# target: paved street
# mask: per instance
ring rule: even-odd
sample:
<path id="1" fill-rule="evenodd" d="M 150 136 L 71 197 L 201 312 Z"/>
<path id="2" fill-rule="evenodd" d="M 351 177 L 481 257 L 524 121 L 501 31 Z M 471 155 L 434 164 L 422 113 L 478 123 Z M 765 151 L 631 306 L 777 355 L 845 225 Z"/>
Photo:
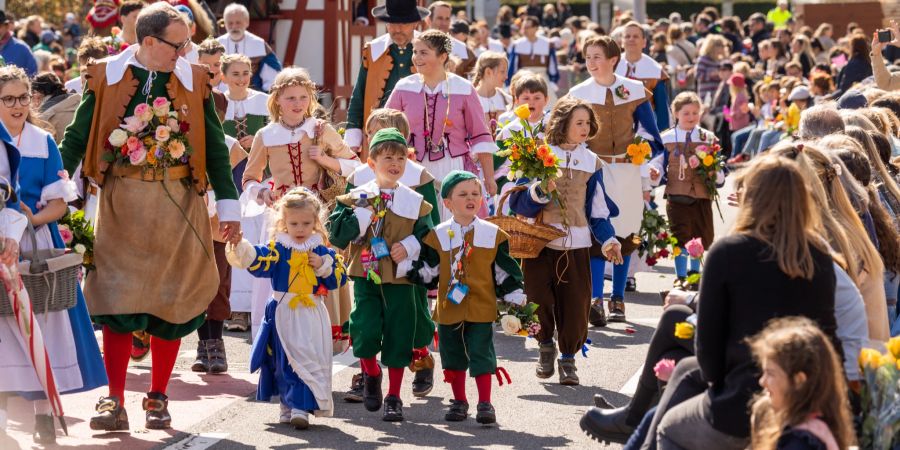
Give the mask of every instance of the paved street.
<path id="1" fill-rule="evenodd" d="M 336 356 L 334 369 L 335 417 L 312 419 L 310 429 L 302 432 L 278 423 L 278 405 L 252 401 L 257 376 L 248 372 L 249 335 L 228 333 L 226 340 L 230 366 L 227 376 L 198 375 L 190 372 L 197 336 L 185 338 L 169 391 L 174 430 L 166 432 L 144 430 L 140 400 L 149 381 L 149 359 L 130 367 L 126 408 L 131 418 L 131 433 L 93 434 L 86 425 L 98 397 L 105 394 L 105 389 L 63 397 L 71 436 L 58 438 L 59 447 L 137 450 L 151 448 L 232 450 L 258 448 L 290 449 L 307 448 L 376 448 L 386 446 L 428 448 L 599 448 L 578 428 L 578 418 L 592 405 L 594 393 L 602 393 L 615 406 L 623 405 L 633 391 L 646 349 L 661 311 L 660 291 L 670 288 L 674 273 L 671 260 L 662 262 L 654 272 L 637 274 L 638 292 L 626 296 L 628 322 L 591 330 L 588 357 L 576 357 L 582 386 L 566 387 L 556 384 L 556 378 L 538 380 L 532 371 L 538 354 L 536 340 L 506 336 L 498 330 L 494 339 L 500 366 L 507 368 L 513 383 L 499 387 L 494 383 L 493 398 L 499 425 L 483 429 L 473 418 L 458 424 L 443 421 L 444 408 L 452 394 L 438 371 L 434 391 L 425 399 L 414 399 L 410 393 L 412 374 L 407 374 L 403 388 L 405 422 L 398 424 L 382 422 L 380 412 L 370 414 L 360 404 L 342 403 L 340 396 L 359 366 L 346 367 L 353 360 L 349 352 Z M 0 437 L 0 449 L 33 448 L 31 437 L 33 414 L 21 401 L 11 400 L 10 437 Z M 467 390 L 473 410 L 477 396 L 473 379 L 469 381 Z M 717 233 L 722 234 L 725 224 L 717 223 Z M 733 209 L 723 205 L 723 211 L 733 216 Z"/>

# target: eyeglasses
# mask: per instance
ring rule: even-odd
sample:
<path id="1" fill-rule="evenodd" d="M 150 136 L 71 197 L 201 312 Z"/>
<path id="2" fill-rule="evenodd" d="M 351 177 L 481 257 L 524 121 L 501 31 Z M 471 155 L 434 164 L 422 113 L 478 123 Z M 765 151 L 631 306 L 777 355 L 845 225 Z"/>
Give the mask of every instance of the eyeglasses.
<path id="1" fill-rule="evenodd" d="M 177 52 L 179 52 L 186 48 L 192 41 L 189 39 L 180 44 L 177 44 L 170 42 L 163 38 L 158 36 L 151 36 L 156 39 L 168 45 L 173 48 Z"/>
<path id="2" fill-rule="evenodd" d="M 17 101 L 21 106 L 27 106 L 31 104 L 32 96 L 29 94 L 25 94 L 19 97 L 9 96 L 0 97 L 0 99 L 5 107 L 10 108 L 14 107 Z"/>

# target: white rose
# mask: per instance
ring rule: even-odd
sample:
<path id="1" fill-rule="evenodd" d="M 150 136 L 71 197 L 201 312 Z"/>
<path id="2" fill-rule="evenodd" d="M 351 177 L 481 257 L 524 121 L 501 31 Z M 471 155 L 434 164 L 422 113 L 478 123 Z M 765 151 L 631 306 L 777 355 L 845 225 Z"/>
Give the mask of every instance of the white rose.
<path id="1" fill-rule="evenodd" d="M 524 176 L 524 172 L 521 170 L 517 170 L 515 173 L 515 178 L 518 179 L 523 177 Z"/>
<path id="2" fill-rule="evenodd" d="M 109 136 L 108 141 L 112 146 L 117 148 L 122 147 L 125 143 L 128 137 L 128 133 L 124 130 L 116 128 Z"/>
<path id="3" fill-rule="evenodd" d="M 84 254 L 86 251 L 86 247 L 82 244 L 76 244 L 74 247 L 75 252 L 79 254 Z"/>
<path id="4" fill-rule="evenodd" d="M 508 335 L 516 335 L 521 329 L 521 324 L 520 320 L 516 317 L 511 315 L 505 315 L 501 317 L 500 322 L 501 327 L 504 333 Z"/>
<path id="5" fill-rule="evenodd" d="M 708 154 L 707 152 L 701 150 L 696 152 L 697 157 L 701 160 L 705 158 Z"/>

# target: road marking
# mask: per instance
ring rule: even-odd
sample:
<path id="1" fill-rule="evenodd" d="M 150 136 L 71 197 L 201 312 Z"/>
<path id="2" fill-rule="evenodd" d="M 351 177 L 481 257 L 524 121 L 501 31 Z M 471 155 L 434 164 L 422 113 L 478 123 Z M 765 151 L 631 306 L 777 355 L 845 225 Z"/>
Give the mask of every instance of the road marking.
<path id="1" fill-rule="evenodd" d="M 168 446 L 163 449 L 165 450 L 204 450 L 209 448 L 228 436 L 228 433 L 202 433 L 198 434 L 191 434 L 184 439 Z"/>
<path id="2" fill-rule="evenodd" d="M 619 393 L 626 395 L 633 395 L 636 391 L 638 385 L 639 379 L 643 369 L 643 363 L 638 369 L 619 391 Z"/>

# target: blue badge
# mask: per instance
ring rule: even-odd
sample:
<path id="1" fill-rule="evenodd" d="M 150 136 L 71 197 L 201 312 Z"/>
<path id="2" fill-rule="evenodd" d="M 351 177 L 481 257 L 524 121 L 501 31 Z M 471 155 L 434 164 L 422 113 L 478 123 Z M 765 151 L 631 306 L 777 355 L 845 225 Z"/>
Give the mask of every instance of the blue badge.
<path id="1" fill-rule="evenodd" d="M 448 299 L 452 302 L 457 305 L 461 304 L 464 299 L 468 293 L 469 289 L 467 285 L 460 283 L 454 283 L 451 287 L 448 293 Z"/>
<path id="2" fill-rule="evenodd" d="M 379 259 L 390 256 L 390 251 L 385 240 L 381 237 L 375 237 L 371 239 L 370 243 L 372 252 L 378 260 Z"/>

